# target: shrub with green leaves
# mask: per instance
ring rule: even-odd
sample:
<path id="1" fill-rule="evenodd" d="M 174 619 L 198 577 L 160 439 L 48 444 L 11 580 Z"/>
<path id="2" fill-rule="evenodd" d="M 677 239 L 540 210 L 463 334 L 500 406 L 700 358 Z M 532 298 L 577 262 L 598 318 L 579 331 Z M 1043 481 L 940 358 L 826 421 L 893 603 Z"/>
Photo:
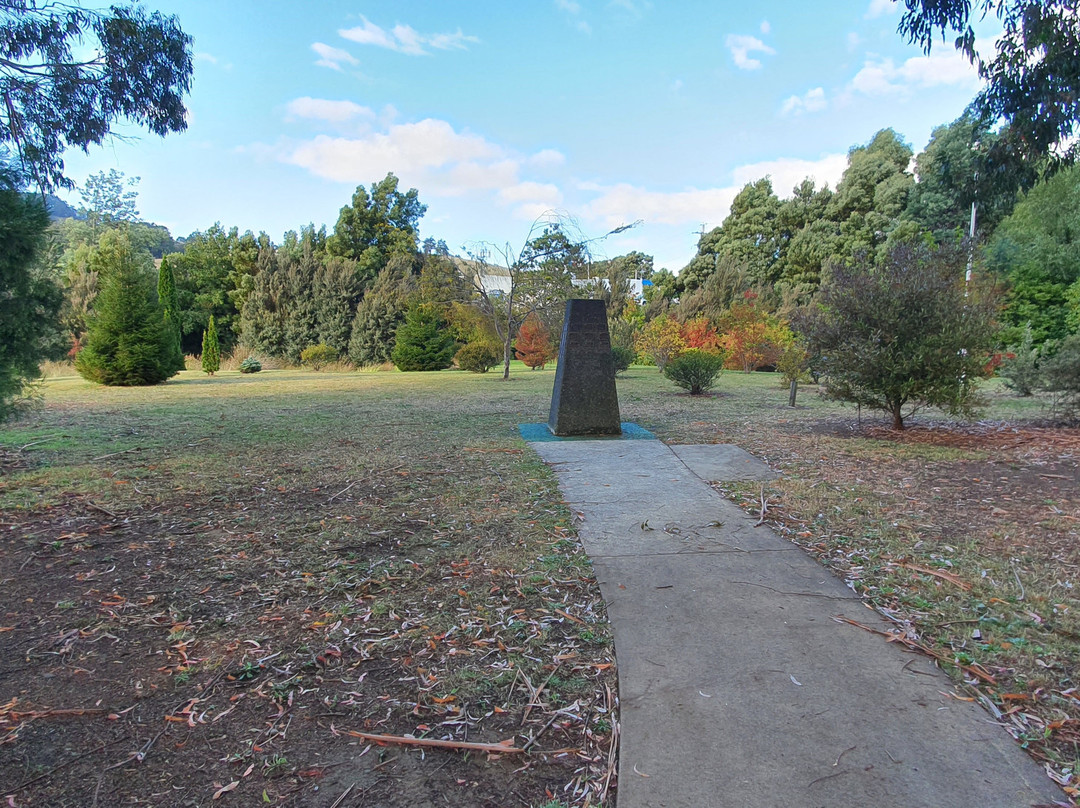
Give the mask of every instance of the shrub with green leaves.
<path id="1" fill-rule="evenodd" d="M 249 356 L 240 363 L 239 369 L 241 373 L 247 374 L 260 372 L 262 369 L 262 364 L 258 359 L 252 356 Z"/>
<path id="2" fill-rule="evenodd" d="M 407 313 L 405 320 L 398 328 L 396 334 L 396 342 L 391 358 L 396 367 L 403 371 L 436 371 L 451 367 L 457 348 L 457 343 L 447 329 L 445 323 L 436 310 L 426 305 L 413 306 Z"/>
<path id="3" fill-rule="evenodd" d="M 301 351 L 300 357 L 301 363 L 315 371 L 319 371 L 324 367 L 332 362 L 337 361 L 340 357 L 337 351 L 325 343 L 320 343 L 308 347 Z"/>
<path id="4" fill-rule="evenodd" d="M 691 395 L 700 395 L 712 389 L 723 368 L 724 362 L 724 354 L 698 349 L 691 349 L 668 362 L 664 368 L 664 375 L 678 386 L 689 391 Z"/>
<path id="5" fill-rule="evenodd" d="M 502 359 L 502 349 L 496 344 L 486 341 L 478 341 L 468 343 L 460 348 L 455 356 L 455 361 L 460 369 L 477 373 L 484 373 L 497 365 Z"/>
<path id="6" fill-rule="evenodd" d="M 617 374 L 626 371 L 633 362 L 635 355 L 634 351 L 629 348 L 621 346 L 616 346 L 612 348 L 612 356 L 615 372 Z"/>

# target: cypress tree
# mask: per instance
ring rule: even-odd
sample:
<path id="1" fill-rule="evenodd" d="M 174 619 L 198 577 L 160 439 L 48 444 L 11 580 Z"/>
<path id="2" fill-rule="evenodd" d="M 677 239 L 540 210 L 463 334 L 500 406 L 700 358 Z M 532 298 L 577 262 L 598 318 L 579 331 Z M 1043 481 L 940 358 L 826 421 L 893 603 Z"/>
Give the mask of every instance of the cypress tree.
<path id="1" fill-rule="evenodd" d="M 95 301 L 85 345 L 76 358 L 76 369 L 84 378 L 102 384 L 119 386 L 154 385 L 176 374 L 174 336 L 165 319 L 154 288 L 153 265 L 149 253 L 135 252 L 126 234 L 113 230 L 104 233 L 91 259 L 90 267 L 103 279 L 101 291 Z"/>
<path id="2" fill-rule="evenodd" d="M 218 338 L 214 316 L 211 314 L 207 329 L 203 332 L 201 362 L 203 371 L 212 376 L 220 367 L 220 355 Z"/>
<path id="3" fill-rule="evenodd" d="M 185 366 L 181 342 L 182 338 L 179 303 L 174 274 L 168 256 L 162 259 L 159 270 L 157 291 L 159 303 L 163 310 L 166 321 L 174 337 L 174 350 L 173 360 L 177 371 L 183 370 Z"/>

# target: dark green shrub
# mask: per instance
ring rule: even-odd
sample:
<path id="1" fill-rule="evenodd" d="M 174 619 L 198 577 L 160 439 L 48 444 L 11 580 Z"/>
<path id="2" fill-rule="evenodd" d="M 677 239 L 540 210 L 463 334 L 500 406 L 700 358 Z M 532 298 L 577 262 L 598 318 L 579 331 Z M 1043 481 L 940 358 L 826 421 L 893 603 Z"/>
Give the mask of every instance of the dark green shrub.
<path id="1" fill-rule="evenodd" d="M 1055 353 L 1042 361 L 1041 373 L 1042 377 L 1039 387 L 1053 396 L 1055 410 L 1060 414 L 1072 419 L 1080 417 L 1080 334 L 1073 334 L 1060 342 Z"/>
<path id="2" fill-rule="evenodd" d="M 249 356 L 240 363 L 239 369 L 241 373 L 247 374 L 260 372 L 262 369 L 262 365 L 260 361 L 253 356 Z"/>
<path id="3" fill-rule="evenodd" d="M 210 315 L 207 328 L 203 334 L 201 357 L 202 370 L 209 375 L 216 373 L 220 368 L 220 348 L 214 315 Z"/>
<path id="4" fill-rule="evenodd" d="M 0 162 L 0 422 L 27 403 L 27 394 L 33 390 L 34 380 L 40 376 L 40 364 L 43 360 L 62 357 L 64 348 L 54 349 L 52 335 L 60 333 L 60 313 L 64 298 L 63 291 L 48 272 L 44 272 L 38 259 L 46 249 L 45 234 L 49 226 L 48 214 L 39 196 L 21 193 L 17 188 L 18 178 L 10 168 Z"/>
<path id="5" fill-rule="evenodd" d="M 340 357 L 337 351 L 325 343 L 321 343 L 316 345 L 312 345 L 302 350 L 300 354 L 300 359 L 302 364 L 310 367 L 315 371 L 319 371 L 324 367 L 332 362 L 337 361 Z"/>
<path id="6" fill-rule="evenodd" d="M 629 348 L 621 346 L 616 346 L 612 348 L 612 357 L 616 374 L 626 371 L 633 362 L 635 355 L 634 351 Z"/>
<path id="7" fill-rule="evenodd" d="M 403 323 L 397 329 L 395 346 L 391 355 L 391 360 L 401 371 L 436 371 L 451 367 L 457 344 L 453 337 L 446 329 L 444 322 L 437 312 L 427 306 L 421 305 L 410 308 Z"/>
<path id="8" fill-rule="evenodd" d="M 700 395 L 711 389 L 723 369 L 724 359 L 722 354 L 692 348 L 667 363 L 664 369 L 664 375 L 678 386 L 689 391 L 691 395 Z"/>
<path id="9" fill-rule="evenodd" d="M 110 230 L 103 235 L 91 259 L 91 267 L 103 279 L 101 291 L 95 300 L 85 344 L 76 357 L 76 370 L 87 380 L 106 385 L 131 386 L 153 385 L 165 381 L 177 372 L 175 353 L 175 333 L 165 317 L 158 300 L 153 264 L 150 254 L 135 252 L 126 234 Z"/>
<path id="10" fill-rule="evenodd" d="M 503 358 L 500 346 L 484 341 L 478 341 L 469 343 L 461 347 L 455 356 L 455 361 L 460 369 L 478 373 L 484 373 L 498 364 Z"/>
<path id="11" fill-rule="evenodd" d="M 1009 347 L 998 371 L 999 376 L 1006 387 L 1023 397 L 1031 396 L 1040 383 L 1041 377 L 1039 366 L 1040 349 L 1034 345 L 1031 325 L 1027 324 L 1023 332 L 1023 337 L 1019 345 Z"/>

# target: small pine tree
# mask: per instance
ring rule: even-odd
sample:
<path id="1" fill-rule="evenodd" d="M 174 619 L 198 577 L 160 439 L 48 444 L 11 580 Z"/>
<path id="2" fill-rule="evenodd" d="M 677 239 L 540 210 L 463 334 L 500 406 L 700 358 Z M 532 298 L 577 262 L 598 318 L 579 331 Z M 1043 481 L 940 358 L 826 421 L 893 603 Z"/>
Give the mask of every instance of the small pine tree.
<path id="1" fill-rule="evenodd" d="M 204 372 L 211 376 L 220 369 L 220 354 L 218 336 L 214 316 L 211 314 L 207 329 L 203 332 L 201 365 Z"/>
<path id="2" fill-rule="evenodd" d="M 159 303 L 163 310 L 166 321 L 174 338 L 173 362 L 177 371 L 183 370 L 185 366 L 183 353 L 181 345 L 182 333 L 180 322 L 180 309 L 174 273 L 167 255 L 162 261 L 159 269 L 157 290 Z"/>
<path id="3" fill-rule="evenodd" d="M 173 334 L 166 322 L 154 288 L 153 265 L 149 254 L 135 251 L 125 233 L 113 230 L 103 235 L 91 259 L 91 267 L 103 279 L 101 290 L 95 301 L 85 344 L 76 357 L 76 369 L 84 378 L 101 384 L 120 386 L 153 385 L 166 380 L 176 373 Z"/>
<path id="4" fill-rule="evenodd" d="M 529 315 L 522 324 L 518 332 L 515 348 L 515 357 L 532 369 L 543 368 L 553 357 L 553 350 L 548 330 L 534 312 Z"/>
<path id="5" fill-rule="evenodd" d="M 397 330 L 396 343 L 391 356 L 393 362 L 401 371 L 424 371 L 441 370 L 451 366 L 457 345 L 453 337 L 446 329 L 442 318 L 428 306 L 421 305 L 410 308 L 403 323 Z"/>

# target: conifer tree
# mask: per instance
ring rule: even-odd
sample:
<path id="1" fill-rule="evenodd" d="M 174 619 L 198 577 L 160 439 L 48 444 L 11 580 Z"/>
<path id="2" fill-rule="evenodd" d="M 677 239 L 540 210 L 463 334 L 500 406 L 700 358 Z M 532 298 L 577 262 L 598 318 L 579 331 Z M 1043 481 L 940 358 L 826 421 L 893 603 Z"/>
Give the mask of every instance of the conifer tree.
<path id="1" fill-rule="evenodd" d="M 443 320 L 430 306 L 418 305 L 409 310 L 404 321 L 398 329 L 395 347 L 391 356 L 393 362 L 401 371 L 422 371 L 441 370 L 451 366 L 457 345 L 453 337 L 446 328 Z"/>
<path id="2" fill-rule="evenodd" d="M 374 284 L 367 292 L 357 308 L 352 324 L 352 332 L 348 350 L 350 358 L 357 366 L 382 364 L 391 361 L 397 330 L 404 320 L 412 287 L 410 282 L 411 268 L 408 262 L 394 259 L 379 274 Z"/>
<path id="3" fill-rule="evenodd" d="M 76 369 L 84 378 L 101 384 L 121 386 L 152 385 L 166 380 L 176 373 L 174 358 L 174 336 L 165 319 L 154 288 L 153 265 L 149 253 L 134 251 L 127 235 L 119 231 L 109 231 L 103 235 L 91 259 L 90 267 L 102 280 L 102 288 L 95 301 L 85 346 L 76 357 Z"/>
<path id="4" fill-rule="evenodd" d="M 207 329 L 203 332 L 201 362 L 203 371 L 212 376 L 220 367 L 220 354 L 218 336 L 214 318 L 211 314 Z"/>
<path id="5" fill-rule="evenodd" d="M 165 319 L 174 338 L 174 350 L 173 360 L 177 371 L 184 369 L 184 360 L 181 343 L 180 309 L 174 274 L 169 260 L 166 256 L 162 261 L 159 269 L 157 290 L 159 303 L 163 310 Z"/>

